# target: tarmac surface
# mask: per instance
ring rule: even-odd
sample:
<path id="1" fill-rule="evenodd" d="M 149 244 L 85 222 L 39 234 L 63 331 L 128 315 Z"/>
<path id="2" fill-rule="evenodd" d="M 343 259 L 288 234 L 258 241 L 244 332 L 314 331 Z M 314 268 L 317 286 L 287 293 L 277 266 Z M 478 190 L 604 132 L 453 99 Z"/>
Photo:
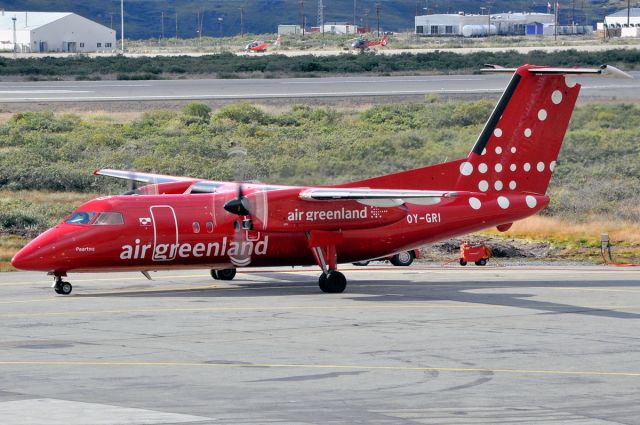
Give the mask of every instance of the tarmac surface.
<path id="1" fill-rule="evenodd" d="M 120 81 L 0 82 L 0 103 L 111 102 L 190 100 L 230 100 L 308 98 L 342 98 L 376 96 L 407 96 L 437 94 L 452 95 L 466 95 L 491 93 L 498 94 L 503 92 L 511 75 L 486 74 L 482 75 L 409 76 L 375 77 L 288 78 L 278 79 L 221 79 Z M 585 97 L 632 100 L 640 100 L 640 72 L 632 72 L 636 79 L 583 78 L 579 80 L 583 85 L 581 96 Z"/>
<path id="2" fill-rule="evenodd" d="M 443 267 L 419 264 L 405 269 L 387 266 L 343 267 L 350 284 L 344 294 L 322 294 L 317 287 L 318 271 L 309 267 L 243 271 L 231 282 L 213 281 L 205 270 L 155 273 L 152 283 L 138 274 L 93 274 L 69 276 L 75 291 L 68 297 L 54 295 L 48 277 L 35 273 L 0 273 L 0 423 L 5 425 L 148 424 L 516 424 L 640 424 L 640 268 L 570 266 Z"/>

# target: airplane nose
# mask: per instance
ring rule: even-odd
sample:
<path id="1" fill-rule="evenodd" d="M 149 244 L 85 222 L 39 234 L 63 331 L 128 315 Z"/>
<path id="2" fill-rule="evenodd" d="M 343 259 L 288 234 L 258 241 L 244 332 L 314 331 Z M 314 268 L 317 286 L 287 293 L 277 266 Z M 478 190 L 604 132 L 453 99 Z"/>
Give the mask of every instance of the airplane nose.
<path id="1" fill-rule="evenodd" d="M 37 255 L 34 251 L 34 247 L 29 246 L 33 244 L 28 244 L 16 253 L 11 260 L 11 265 L 17 269 L 26 270 L 33 270 L 37 263 Z"/>

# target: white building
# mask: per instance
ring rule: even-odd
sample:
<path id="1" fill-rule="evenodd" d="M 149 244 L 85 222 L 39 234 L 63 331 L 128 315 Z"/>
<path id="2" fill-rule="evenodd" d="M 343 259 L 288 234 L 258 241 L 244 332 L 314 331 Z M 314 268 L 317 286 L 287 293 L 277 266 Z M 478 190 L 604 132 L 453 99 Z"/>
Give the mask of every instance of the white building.
<path id="1" fill-rule="evenodd" d="M 628 9 L 623 9 L 605 17 L 604 22 L 597 22 L 597 30 L 601 33 L 606 29 L 610 31 L 610 36 L 634 37 L 638 37 L 640 34 L 640 8 L 632 8 Z"/>
<path id="2" fill-rule="evenodd" d="M 505 13 L 485 15 L 467 14 L 461 12 L 457 14 L 438 14 L 415 16 L 415 31 L 416 35 L 437 36 L 466 36 L 464 37 L 495 35 L 525 35 L 527 25 L 536 23 L 542 25 L 554 23 L 554 15 L 541 13 Z"/>
<path id="3" fill-rule="evenodd" d="M 0 11 L 0 50 L 7 51 L 14 51 L 14 22 L 15 24 L 15 52 L 110 52 L 116 49 L 116 32 L 107 27 L 73 13 L 46 12 Z"/>
<path id="4" fill-rule="evenodd" d="M 358 26 L 353 24 L 345 23 L 324 23 L 324 33 L 347 34 L 354 34 L 358 33 Z M 322 30 L 319 31 L 322 32 Z"/>
<path id="5" fill-rule="evenodd" d="M 279 24 L 278 27 L 278 35 L 295 35 L 302 34 L 302 27 L 298 25 L 292 24 Z"/>

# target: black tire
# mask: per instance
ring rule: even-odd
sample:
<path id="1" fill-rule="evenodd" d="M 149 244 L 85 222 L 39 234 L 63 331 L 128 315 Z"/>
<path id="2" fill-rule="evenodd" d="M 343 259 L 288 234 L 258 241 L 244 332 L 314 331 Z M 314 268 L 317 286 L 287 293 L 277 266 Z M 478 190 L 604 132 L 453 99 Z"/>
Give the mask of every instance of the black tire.
<path id="1" fill-rule="evenodd" d="M 58 294 L 62 295 L 62 293 L 58 284 L 56 284 L 53 289 L 54 289 L 55 293 Z"/>
<path id="2" fill-rule="evenodd" d="M 460 258 L 459 263 L 461 266 L 465 266 L 467 265 L 467 261 L 463 260 L 465 259 Z"/>
<path id="3" fill-rule="evenodd" d="M 360 261 L 358 262 L 351 263 L 354 265 L 357 266 L 366 266 L 371 262 L 369 261 Z"/>
<path id="4" fill-rule="evenodd" d="M 478 266 L 485 266 L 487 264 L 487 260 L 485 259 L 481 259 L 477 261 L 474 263 Z"/>
<path id="5" fill-rule="evenodd" d="M 217 270 L 218 279 L 228 281 L 233 280 L 236 274 L 236 269 L 223 269 L 221 270 Z"/>
<path id="6" fill-rule="evenodd" d="M 391 264 L 395 266 L 407 266 L 411 265 L 414 259 L 414 255 L 412 251 L 405 251 L 407 252 L 402 252 L 393 256 L 390 260 Z"/>
<path id="7" fill-rule="evenodd" d="M 319 279 L 319 285 L 321 290 L 326 293 L 342 293 L 346 288 L 347 283 L 346 278 L 343 274 L 337 271 L 331 271 L 328 275 L 322 274 Z"/>
<path id="8" fill-rule="evenodd" d="M 219 280 L 218 273 L 217 273 L 218 271 L 214 269 L 213 268 L 210 272 L 211 276 L 214 280 Z"/>
<path id="9" fill-rule="evenodd" d="M 69 295 L 72 291 L 72 285 L 68 282 L 61 282 L 59 286 L 59 293 L 63 295 Z"/>

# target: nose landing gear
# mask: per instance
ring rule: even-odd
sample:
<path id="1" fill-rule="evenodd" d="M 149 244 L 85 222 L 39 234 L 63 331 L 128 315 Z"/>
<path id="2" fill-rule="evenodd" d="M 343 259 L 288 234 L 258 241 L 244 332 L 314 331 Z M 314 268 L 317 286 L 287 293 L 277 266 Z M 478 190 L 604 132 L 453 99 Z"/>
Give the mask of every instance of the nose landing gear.
<path id="1" fill-rule="evenodd" d="M 69 295 L 72 291 L 72 285 L 68 282 L 62 280 L 62 276 L 55 276 L 53 288 L 56 293 L 62 295 Z"/>

